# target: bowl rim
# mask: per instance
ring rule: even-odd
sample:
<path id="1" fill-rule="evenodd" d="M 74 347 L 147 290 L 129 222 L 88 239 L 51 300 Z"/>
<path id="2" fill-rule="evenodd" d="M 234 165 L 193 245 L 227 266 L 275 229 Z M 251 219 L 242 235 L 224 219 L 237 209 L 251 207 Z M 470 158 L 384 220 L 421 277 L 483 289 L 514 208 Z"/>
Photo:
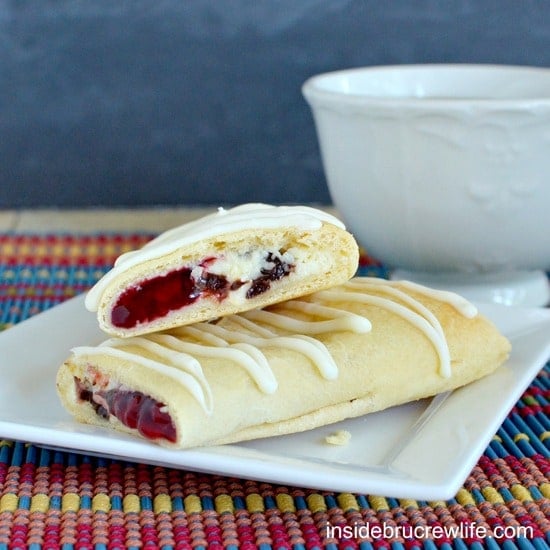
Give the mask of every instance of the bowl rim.
<path id="1" fill-rule="evenodd" d="M 409 64 L 399 64 L 360 66 L 319 73 L 307 78 L 302 86 L 302 93 L 308 103 L 312 106 L 316 103 L 363 106 L 370 105 L 389 106 L 393 105 L 419 107 L 430 109 L 471 106 L 490 107 L 524 108 L 526 106 L 550 106 L 550 68 L 541 66 L 477 63 L 413 63 Z M 360 94 L 353 94 L 335 90 L 330 90 L 321 85 L 322 82 L 351 75 L 384 73 L 394 71 L 412 72 L 429 70 L 437 72 L 449 71 L 494 72 L 515 71 L 518 75 L 535 74 L 547 76 L 549 83 L 548 96 L 536 94 L 519 98 L 503 97 L 416 97 L 412 96 L 402 97 L 388 97 Z"/>

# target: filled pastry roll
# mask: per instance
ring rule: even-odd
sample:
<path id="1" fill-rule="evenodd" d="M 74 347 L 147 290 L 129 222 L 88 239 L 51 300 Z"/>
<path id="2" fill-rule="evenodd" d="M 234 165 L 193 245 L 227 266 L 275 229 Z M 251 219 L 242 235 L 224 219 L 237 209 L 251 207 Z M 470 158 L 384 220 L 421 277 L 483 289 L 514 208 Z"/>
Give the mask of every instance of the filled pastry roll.
<path id="1" fill-rule="evenodd" d="M 277 207 L 263 204 L 247 204 L 227 210 L 219 209 L 216 213 L 165 232 L 139 250 L 127 253 L 118 258 L 113 268 L 86 294 L 86 308 L 97 313 L 100 327 L 109 334 L 122 337 L 153 332 L 251 309 L 293 298 L 345 282 L 354 275 L 358 264 L 359 250 L 354 238 L 337 218 L 314 208 L 298 206 Z"/>
<path id="2" fill-rule="evenodd" d="M 392 282 L 374 278 L 355 278 L 342 285 L 262 309 L 257 309 L 206 322 L 139 337 L 110 339 L 96 347 L 77 347 L 58 371 L 57 386 L 62 405 L 79 421 L 129 432 L 163 445 L 184 448 L 280 435 L 305 430 L 440 393 L 471 382 L 495 370 L 508 356 L 511 344 L 471 304 L 455 294 L 433 290 L 409 282 Z"/>

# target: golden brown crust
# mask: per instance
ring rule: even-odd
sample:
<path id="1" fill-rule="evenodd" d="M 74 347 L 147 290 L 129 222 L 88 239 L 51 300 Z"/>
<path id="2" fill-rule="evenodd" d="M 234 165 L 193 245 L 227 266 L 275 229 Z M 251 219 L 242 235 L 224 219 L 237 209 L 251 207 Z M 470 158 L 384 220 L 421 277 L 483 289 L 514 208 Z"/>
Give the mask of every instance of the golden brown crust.
<path id="1" fill-rule="evenodd" d="M 282 229 L 246 230 L 220 235 L 180 248 L 169 254 L 139 264 L 122 273 L 112 281 L 102 294 L 97 313 L 100 327 L 109 334 L 122 337 L 139 335 L 212 319 L 260 307 L 301 296 L 340 284 L 352 278 L 357 268 L 359 256 L 358 246 L 352 235 L 343 229 L 329 223 L 323 223 L 318 230 L 303 230 L 293 226 Z M 126 289 L 136 286 L 141 281 L 187 266 L 195 266 L 205 259 L 221 254 L 245 257 L 251 250 L 270 251 L 290 251 L 296 265 L 289 275 L 271 283 L 269 290 L 251 299 L 244 299 L 243 295 L 246 288 L 241 288 L 222 301 L 210 295 L 183 308 L 169 313 L 166 317 L 130 328 L 116 327 L 111 322 L 111 311 L 119 295 Z"/>
<path id="2" fill-rule="evenodd" d="M 100 365 L 102 373 L 124 385 L 150 395 L 166 404 L 177 426 L 178 438 L 175 446 L 188 447 L 218 443 L 224 443 L 301 431 L 437 394 L 466 384 L 490 373 L 506 360 L 511 345 L 487 319 L 480 315 L 470 319 L 458 313 L 454 307 L 437 299 L 402 288 L 405 292 L 427 307 L 438 319 L 444 331 L 451 358 L 451 377 L 441 376 L 439 358 L 430 339 L 405 318 L 377 305 L 346 301 L 338 306 L 368 318 L 372 324 L 372 331 L 360 334 L 349 331 L 333 331 L 316 335 L 316 339 L 324 344 L 338 366 L 339 374 L 335 381 L 323 378 L 311 360 L 299 352 L 277 344 L 261 348 L 279 384 L 277 391 L 272 394 L 262 392 L 249 374 L 234 361 L 200 356 L 201 365 L 212 392 L 214 408 L 208 416 L 186 389 L 161 373 L 154 373 L 144 365 L 107 356 L 81 354 L 71 357 L 59 371 L 58 388 L 64 406 L 81 421 L 128 430 L 112 417 L 108 423 L 97 416 L 91 407 L 76 401 L 73 377 L 84 377 L 88 365 Z M 235 317 L 220 319 L 217 325 L 228 329 L 239 328 Z M 318 294 L 312 294 L 305 299 L 310 302 L 318 302 Z M 140 349 L 139 353 L 147 357 L 149 352 Z M 282 305 L 269 308 L 275 312 Z M 287 332 L 277 329 L 279 336 Z"/>

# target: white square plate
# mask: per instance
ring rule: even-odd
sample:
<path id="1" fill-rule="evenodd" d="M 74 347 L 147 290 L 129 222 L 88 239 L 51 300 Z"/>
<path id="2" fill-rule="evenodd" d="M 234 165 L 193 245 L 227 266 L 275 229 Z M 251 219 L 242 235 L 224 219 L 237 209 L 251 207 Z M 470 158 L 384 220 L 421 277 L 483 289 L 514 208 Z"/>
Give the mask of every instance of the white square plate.
<path id="1" fill-rule="evenodd" d="M 73 346 L 97 344 L 106 337 L 98 328 L 95 315 L 85 311 L 81 295 L 0 333 L 0 437 L 21 440 L 45 446 L 154 464 L 323 490 L 356 492 L 422 500 L 450 499 L 454 496 L 512 407 L 550 356 L 550 310 L 484 305 L 479 307 L 512 341 L 513 350 L 507 363 L 490 376 L 453 392 L 304 433 L 231 445 L 189 450 L 169 450 L 143 440 L 112 431 L 75 423 L 60 404 L 55 391 L 55 373 Z M 326 443 L 325 436 L 343 428 L 353 436 L 346 446 L 334 446 Z"/>

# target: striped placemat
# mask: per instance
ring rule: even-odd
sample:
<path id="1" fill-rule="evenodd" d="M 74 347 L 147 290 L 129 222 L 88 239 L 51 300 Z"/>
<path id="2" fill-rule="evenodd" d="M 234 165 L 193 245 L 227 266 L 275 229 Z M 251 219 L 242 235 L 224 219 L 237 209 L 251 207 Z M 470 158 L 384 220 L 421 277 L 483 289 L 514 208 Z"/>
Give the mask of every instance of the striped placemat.
<path id="1" fill-rule="evenodd" d="M 417 548 L 436 549 L 495 548 L 550 549 L 550 365 L 546 365 L 516 404 L 453 500 L 432 502 L 390 498 L 386 496 L 328 492 L 272 484 L 45 449 L 24 442 L 0 440 L 0 549 L 90 549 L 133 548 L 186 549 L 330 549 Z M 34 235 L 1 234 L 0 239 L 0 326 L 4 329 L 86 290 L 111 266 L 118 254 L 145 244 L 152 234 Z M 361 274 L 387 276 L 385 268 L 364 254 L 361 263 Z"/>

